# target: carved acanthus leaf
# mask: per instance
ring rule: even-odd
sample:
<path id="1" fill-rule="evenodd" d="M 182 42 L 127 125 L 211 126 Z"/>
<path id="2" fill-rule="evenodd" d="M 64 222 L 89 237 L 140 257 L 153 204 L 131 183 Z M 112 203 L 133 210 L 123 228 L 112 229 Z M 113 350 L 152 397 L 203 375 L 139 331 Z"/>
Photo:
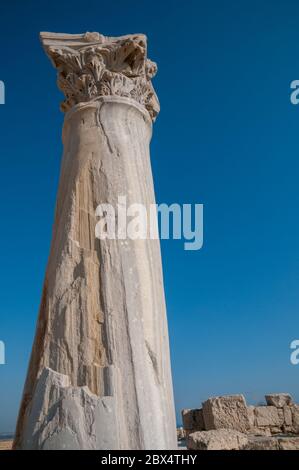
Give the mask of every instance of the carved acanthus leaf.
<path id="1" fill-rule="evenodd" d="M 63 112 L 67 111 L 77 104 L 94 100 L 101 96 L 118 96 L 132 98 L 147 109 L 154 121 L 159 111 L 159 102 L 152 85 L 151 80 L 157 72 L 157 65 L 146 57 L 146 38 L 142 35 L 135 35 L 116 38 L 105 37 L 97 33 L 87 33 L 83 35 L 63 35 L 47 33 L 41 33 L 41 38 L 47 53 L 58 71 L 58 87 L 65 94 L 65 99 L 61 106 Z"/>

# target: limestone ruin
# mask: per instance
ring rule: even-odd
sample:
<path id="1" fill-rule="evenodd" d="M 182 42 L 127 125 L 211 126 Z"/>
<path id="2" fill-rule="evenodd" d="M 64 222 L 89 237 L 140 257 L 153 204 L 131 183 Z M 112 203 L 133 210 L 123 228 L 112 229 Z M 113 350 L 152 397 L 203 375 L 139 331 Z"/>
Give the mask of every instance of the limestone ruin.
<path id="1" fill-rule="evenodd" d="M 266 395 L 266 404 L 262 406 L 248 406 L 243 395 L 222 396 L 210 398 L 202 403 L 202 409 L 183 409 L 182 414 L 183 426 L 188 449 L 197 450 L 292 450 L 299 449 L 299 405 L 295 404 L 288 393 Z"/>
<path id="2" fill-rule="evenodd" d="M 96 207 L 104 202 L 115 205 L 120 195 L 126 195 L 129 204 L 138 203 L 147 207 L 155 203 L 149 149 L 153 123 L 159 111 L 159 103 L 151 82 L 158 68 L 147 57 L 147 38 L 141 34 L 113 37 L 106 37 L 98 33 L 74 34 L 41 33 L 41 40 L 45 51 L 58 73 L 58 86 L 65 96 L 61 108 L 65 115 L 63 130 L 64 148 L 51 248 L 45 279 L 35 339 L 22 401 L 14 444 L 14 449 L 175 449 L 177 444 L 167 324 L 159 239 L 135 240 L 95 239 Z"/>

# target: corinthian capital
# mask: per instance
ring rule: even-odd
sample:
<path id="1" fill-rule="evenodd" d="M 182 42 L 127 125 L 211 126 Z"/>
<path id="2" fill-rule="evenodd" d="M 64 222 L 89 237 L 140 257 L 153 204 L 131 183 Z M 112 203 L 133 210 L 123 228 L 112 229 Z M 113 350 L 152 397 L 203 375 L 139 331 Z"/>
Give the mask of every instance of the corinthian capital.
<path id="1" fill-rule="evenodd" d="M 131 98 L 146 108 L 154 121 L 159 111 L 159 102 L 152 85 L 151 80 L 157 72 L 157 65 L 147 58 L 147 37 L 141 34 L 113 37 L 106 37 L 96 32 L 81 34 L 63 34 L 43 32 L 40 37 L 45 50 L 58 72 L 58 87 L 66 96 L 60 107 L 64 113 L 79 103 L 93 101 L 102 96 L 118 96 Z"/>

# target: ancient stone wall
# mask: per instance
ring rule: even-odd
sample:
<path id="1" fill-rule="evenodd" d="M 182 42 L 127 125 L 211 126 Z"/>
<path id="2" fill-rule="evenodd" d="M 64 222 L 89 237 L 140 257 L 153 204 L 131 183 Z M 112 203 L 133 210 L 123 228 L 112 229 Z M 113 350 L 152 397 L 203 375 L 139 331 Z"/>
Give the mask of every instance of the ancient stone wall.
<path id="1" fill-rule="evenodd" d="M 213 449 L 219 447 L 226 450 L 231 445 L 231 449 L 239 448 L 236 443 L 241 443 L 244 448 L 246 439 L 251 444 L 247 444 L 247 448 L 264 448 L 268 444 L 272 448 L 281 449 L 286 446 L 286 435 L 292 440 L 291 446 L 295 446 L 294 439 L 299 447 L 299 405 L 294 403 L 291 396 L 285 393 L 271 394 L 265 396 L 266 400 L 265 405 L 253 406 L 248 406 L 243 395 L 222 396 L 210 398 L 202 403 L 202 409 L 183 409 L 182 414 L 183 426 L 189 449 Z M 232 438 L 228 443 L 225 437 L 228 433 Z M 239 438 L 242 432 L 243 438 Z"/>

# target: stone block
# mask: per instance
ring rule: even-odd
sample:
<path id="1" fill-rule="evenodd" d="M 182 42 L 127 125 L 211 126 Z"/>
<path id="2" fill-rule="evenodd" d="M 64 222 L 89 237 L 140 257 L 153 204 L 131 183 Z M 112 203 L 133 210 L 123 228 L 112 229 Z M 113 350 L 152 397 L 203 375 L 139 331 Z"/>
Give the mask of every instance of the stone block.
<path id="1" fill-rule="evenodd" d="M 183 427 L 178 427 L 177 430 L 177 437 L 178 441 L 184 440 L 186 436 L 185 429 L 184 431 Z"/>
<path id="2" fill-rule="evenodd" d="M 247 435 L 242 433 L 238 431 L 226 429 L 217 429 L 208 431 L 196 432 L 189 435 L 187 439 L 187 448 L 190 450 L 240 450 L 244 448 L 248 443 Z"/>
<path id="3" fill-rule="evenodd" d="M 271 426 L 270 429 L 271 435 L 281 434 L 283 431 L 282 427 L 276 426 Z"/>
<path id="4" fill-rule="evenodd" d="M 268 427 L 271 426 L 276 426 L 280 427 L 281 421 L 279 417 L 277 408 L 274 406 L 256 406 L 254 412 L 255 412 L 256 426 L 260 427 L 264 426 Z"/>
<path id="5" fill-rule="evenodd" d="M 292 413 L 292 422 L 293 432 L 299 434 L 299 405 L 292 405 L 291 409 Z"/>
<path id="6" fill-rule="evenodd" d="M 279 443 L 277 438 L 273 437 L 253 437 L 255 438 L 250 438 L 245 450 L 279 450 Z"/>
<path id="7" fill-rule="evenodd" d="M 270 427 L 252 427 L 250 430 L 250 434 L 254 436 L 266 437 L 270 437 L 272 435 L 270 429 Z"/>
<path id="8" fill-rule="evenodd" d="M 293 434 L 294 432 L 294 430 L 292 426 L 283 426 L 283 433 L 286 434 Z"/>
<path id="9" fill-rule="evenodd" d="M 299 450 L 299 438 L 297 437 L 284 437 L 278 439 L 279 447 L 280 450 Z"/>
<path id="10" fill-rule="evenodd" d="M 185 409 L 183 410 L 182 411 L 182 415 L 183 427 L 186 432 L 190 432 L 201 431 L 205 429 L 203 417 L 203 413 L 202 409 Z"/>
<path id="11" fill-rule="evenodd" d="M 274 406 L 278 408 L 282 408 L 286 405 L 289 405 L 293 403 L 291 395 L 286 393 L 280 393 L 278 394 L 271 394 L 265 395 L 266 403 L 270 406 Z"/>
<path id="12" fill-rule="evenodd" d="M 292 426 L 292 410 L 290 406 L 284 406 L 283 410 L 284 414 L 284 425 L 287 426 Z"/>
<path id="13" fill-rule="evenodd" d="M 250 425 L 253 428 L 255 425 L 255 416 L 254 409 L 255 407 L 251 405 L 249 406 L 247 406 L 248 417 Z"/>
<path id="14" fill-rule="evenodd" d="M 234 395 L 230 396 L 224 396 L 211 398 L 203 403 L 203 416 L 206 430 L 221 429 L 231 429 L 242 432 L 248 432 L 250 428 L 250 425 L 246 403 L 243 395 Z"/>
<path id="15" fill-rule="evenodd" d="M 283 426 L 285 423 L 284 411 L 283 408 L 278 408 L 277 411 L 278 411 L 278 415 L 280 422 L 280 426 Z"/>

